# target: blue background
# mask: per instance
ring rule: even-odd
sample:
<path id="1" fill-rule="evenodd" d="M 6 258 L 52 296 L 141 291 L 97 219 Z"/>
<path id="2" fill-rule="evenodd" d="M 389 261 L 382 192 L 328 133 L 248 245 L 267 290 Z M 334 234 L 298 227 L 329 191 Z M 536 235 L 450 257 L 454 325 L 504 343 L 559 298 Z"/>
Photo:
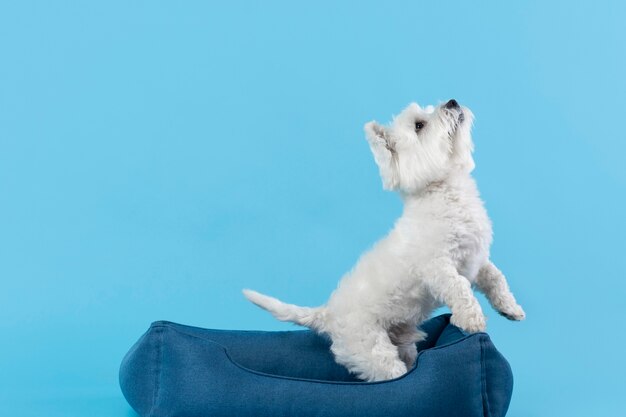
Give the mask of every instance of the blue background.
<path id="1" fill-rule="evenodd" d="M 361 127 L 370 119 L 386 122 L 412 100 L 429 105 L 454 97 L 475 112 L 476 177 L 496 229 L 492 257 L 505 273 L 528 318 L 524 323 L 509 323 L 484 304 L 494 342 L 512 363 L 517 382 L 509 416 L 624 416 L 624 327 L 626 284 L 623 273 L 626 187 L 624 116 L 626 57 L 625 2 L 578 2 L 418 2 L 218 2 L 9 2 L 0 4 L 0 414 L 7 416 L 133 416 L 117 387 L 117 366 L 127 349 L 153 320 L 162 319 L 215 328 L 290 329 L 246 302 L 239 291 L 247 286 L 302 305 L 320 305 L 361 253 L 389 229 L 402 208 L 398 197 L 383 191 Z"/>

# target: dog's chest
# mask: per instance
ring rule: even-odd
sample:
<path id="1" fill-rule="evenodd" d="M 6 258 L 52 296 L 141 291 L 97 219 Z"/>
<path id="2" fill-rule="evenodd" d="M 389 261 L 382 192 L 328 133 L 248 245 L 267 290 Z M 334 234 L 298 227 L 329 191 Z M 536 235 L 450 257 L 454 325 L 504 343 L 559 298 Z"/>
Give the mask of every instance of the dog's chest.
<path id="1" fill-rule="evenodd" d="M 446 202 L 446 217 L 443 221 L 447 223 L 445 226 L 446 232 L 445 242 L 450 256 L 456 264 L 459 273 L 473 282 L 479 269 L 488 258 L 492 237 L 491 223 L 482 202 L 478 197 L 477 193 L 463 193 L 455 192 Z"/>
<path id="2" fill-rule="evenodd" d="M 448 245 L 450 249 L 450 256 L 456 263 L 458 272 L 473 282 L 478 270 L 487 259 L 491 242 L 491 227 L 489 219 L 481 206 L 483 213 L 471 212 L 459 217 L 453 222 L 448 239 Z"/>
<path id="3" fill-rule="evenodd" d="M 492 237 L 491 223 L 472 181 L 466 188 L 446 187 L 432 193 L 421 201 L 416 201 L 405 213 L 410 220 L 401 226 L 406 230 L 408 240 L 412 240 L 408 235 L 412 235 L 416 243 L 411 249 L 421 253 L 415 258 L 420 263 L 427 262 L 436 257 L 444 256 L 450 258 L 455 264 L 460 274 L 473 281 L 479 269 L 488 258 Z"/>

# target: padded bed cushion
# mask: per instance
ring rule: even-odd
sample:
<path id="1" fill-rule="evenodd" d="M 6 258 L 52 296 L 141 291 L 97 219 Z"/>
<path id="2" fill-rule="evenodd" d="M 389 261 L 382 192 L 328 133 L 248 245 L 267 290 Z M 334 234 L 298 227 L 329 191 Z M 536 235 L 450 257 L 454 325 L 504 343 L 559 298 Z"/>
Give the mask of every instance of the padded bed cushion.
<path id="1" fill-rule="evenodd" d="M 187 326 L 164 321 L 155 322 L 124 357 L 120 370 L 120 386 L 129 403 L 141 417 L 208 417 L 212 416 L 249 417 L 313 416 L 320 417 L 342 416 L 429 417 L 461 416 L 466 417 L 501 417 L 505 415 L 511 398 L 513 382 L 510 366 L 485 333 L 468 335 L 449 323 L 449 315 L 441 315 L 424 323 L 421 327 L 429 337 L 418 345 L 419 353 L 415 366 L 406 374 L 394 380 L 370 383 L 358 381 L 341 366 L 334 362 L 327 339 L 307 330 L 275 332 L 214 330 Z"/>

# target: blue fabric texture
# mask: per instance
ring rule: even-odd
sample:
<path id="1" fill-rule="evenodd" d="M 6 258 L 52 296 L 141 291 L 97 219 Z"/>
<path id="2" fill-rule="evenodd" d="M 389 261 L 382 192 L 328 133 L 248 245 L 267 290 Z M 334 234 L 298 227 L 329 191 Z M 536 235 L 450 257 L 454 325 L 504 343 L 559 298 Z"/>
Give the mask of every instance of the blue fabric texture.
<path id="1" fill-rule="evenodd" d="M 125 356 L 120 369 L 120 386 L 129 403 L 141 417 L 198 417 L 219 416 L 256 417 L 307 416 L 326 417 L 338 416 L 433 417 L 461 416 L 466 417 L 501 417 L 505 415 L 511 398 L 513 382 L 510 366 L 485 333 L 468 335 L 449 323 L 449 315 L 441 315 L 426 322 L 421 326 L 429 337 L 418 344 L 419 353 L 416 364 L 407 374 L 394 380 L 370 383 L 358 381 L 333 359 L 328 340 L 310 331 L 275 332 L 210 330 L 161 321 L 154 323 Z"/>

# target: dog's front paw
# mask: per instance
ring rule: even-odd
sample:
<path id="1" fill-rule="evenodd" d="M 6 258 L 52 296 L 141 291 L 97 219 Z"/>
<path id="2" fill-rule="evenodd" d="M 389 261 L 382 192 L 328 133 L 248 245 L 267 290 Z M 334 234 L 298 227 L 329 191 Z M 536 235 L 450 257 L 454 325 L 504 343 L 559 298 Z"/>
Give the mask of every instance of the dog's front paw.
<path id="1" fill-rule="evenodd" d="M 394 379 L 399 377 L 407 373 L 407 367 L 403 362 L 397 361 L 394 365 L 390 370 L 388 377 L 384 379 Z"/>
<path id="2" fill-rule="evenodd" d="M 460 328 L 466 332 L 471 333 L 484 332 L 486 329 L 486 319 L 482 313 L 470 313 L 461 315 L 457 314 L 453 314 L 450 320 L 450 323 Z"/>
<path id="3" fill-rule="evenodd" d="M 520 305 L 516 304 L 514 305 L 498 311 L 501 315 L 510 320 L 517 321 L 524 320 L 526 316 L 524 311 Z"/>

